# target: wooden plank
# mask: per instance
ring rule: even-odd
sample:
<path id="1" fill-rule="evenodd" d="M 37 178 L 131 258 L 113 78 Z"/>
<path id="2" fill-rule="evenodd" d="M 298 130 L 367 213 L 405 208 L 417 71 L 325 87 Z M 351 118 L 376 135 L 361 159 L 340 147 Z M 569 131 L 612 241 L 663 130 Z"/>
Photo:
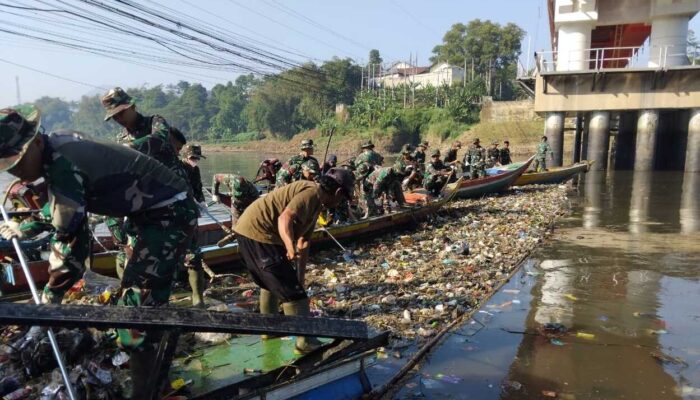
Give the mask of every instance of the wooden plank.
<path id="1" fill-rule="evenodd" d="M 340 319 L 271 315 L 209 311 L 191 308 L 149 307 L 131 307 L 72 305 L 45 305 L 0 303 L 0 324 L 11 325 L 32 325 L 75 328 L 91 327 L 100 328 L 127 328 L 147 330 L 164 330 L 178 328 L 186 332 L 221 332 L 243 334 L 260 334 L 312 336 L 360 340 L 369 340 L 367 325 L 361 321 Z"/>

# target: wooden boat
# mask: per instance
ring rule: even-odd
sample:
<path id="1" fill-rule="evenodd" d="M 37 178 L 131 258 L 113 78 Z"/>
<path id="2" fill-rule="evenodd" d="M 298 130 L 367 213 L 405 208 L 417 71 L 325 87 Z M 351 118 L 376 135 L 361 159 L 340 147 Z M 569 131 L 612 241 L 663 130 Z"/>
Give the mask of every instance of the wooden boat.
<path id="1" fill-rule="evenodd" d="M 588 171 L 593 161 L 587 161 L 585 160 L 569 166 L 563 167 L 553 167 L 546 171 L 538 172 L 525 172 L 515 181 L 514 186 L 518 186 L 538 184 L 556 184 L 565 182 L 582 172 L 584 173 Z"/>
<path id="2" fill-rule="evenodd" d="M 346 239 L 355 240 L 398 228 L 417 222 L 434 213 L 444 205 L 455 197 L 458 191 L 447 189 L 441 198 L 434 200 L 429 200 L 423 205 L 407 208 L 398 212 L 369 218 L 352 223 L 328 226 L 327 231 L 337 239 Z M 199 240 L 204 260 L 215 272 L 229 270 L 235 262 L 240 259 L 239 249 L 237 243 L 233 242 L 221 247 L 215 244 L 225 235 L 217 223 L 200 220 L 199 231 Z M 109 251 L 113 247 L 109 239 L 104 238 L 99 245 L 94 246 L 94 251 L 90 267 L 92 271 L 102 275 L 116 277 L 115 263 L 116 251 Z M 9 284 L 6 279 L 2 279 L 0 273 L 0 294 L 22 293 L 28 291 L 28 286 L 21 268 L 16 262 L 12 264 L 2 264 L 6 268 L 12 268 L 15 279 L 15 285 Z M 48 280 L 48 261 L 42 260 L 29 262 L 29 268 L 38 287 L 42 287 Z M 312 235 L 312 241 L 315 247 L 319 245 L 323 246 L 333 242 L 326 230 L 318 228 Z M 223 225 L 230 226 L 230 221 L 225 221 Z"/>
<path id="3" fill-rule="evenodd" d="M 512 169 L 504 170 L 499 173 L 475 179 L 471 179 L 461 180 L 447 186 L 446 190 L 456 190 L 455 198 L 469 198 L 480 197 L 486 194 L 499 192 L 504 190 L 511 186 L 527 169 L 534 159 L 534 155 L 526 161 L 521 163 L 516 163 L 512 165 Z"/>

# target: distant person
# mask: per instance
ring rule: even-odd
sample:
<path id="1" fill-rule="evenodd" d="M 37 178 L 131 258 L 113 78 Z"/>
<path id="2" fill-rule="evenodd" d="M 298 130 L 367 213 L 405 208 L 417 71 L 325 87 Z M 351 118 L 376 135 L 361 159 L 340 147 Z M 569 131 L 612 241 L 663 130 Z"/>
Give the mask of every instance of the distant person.
<path id="1" fill-rule="evenodd" d="M 262 182 L 267 180 L 268 186 L 275 184 L 275 176 L 282 166 L 281 162 L 276 158 L 271 158 L 263 161 L 260 165 L 254 183 Z"/>
<path id="2" fill-rule="evenodd" d="M 469 168 L 470 179 L 475 179 L 485 177 L 486 173 L 485 170 L 486 154 L 485 149 L 481 147 L 479 138 L 475 138 L 472 145 L 468 150 L 464 157 L 463 164 Z"/>
<path id="3" fill-rule="evenodd" d="M 255 185 L 244 177 L 236 174 L 215 174 L 213 177 L 212 187 L 213 195 L 212 200 L 216 202 L 220 202 L 229 207 L 232 219 L 232 226 L 236 225 L 238 220 L 247 207 L 260 197 L 260 193 Z M 221 192 L 221 186 L 225 187 L 225 192 Z"/>
<path id="4" fill-rule="evenodd" d="M 497 140 L 492 142 L 492 146 L 487 152 L 487 158 L 486 165 L 490 168 L 495 166 L 499 163 L 500 159 L 500 152 L 498 148 L 499 144 Z"/>
<path id="5" fill-rule="evenodd" d="M 461 148 L 463 144 L 459 141 L 455 141 L 447 152 L 443 160 L 445 164 L 452 164 L 456 163 L 458 156 L 458 152 Z"/>
<path id="6" fill-rule="evenodd" d="M 541 141 L 538 145 L 533 168 L 535 172 L 547 171 L 546 157 L 548 153 L 551 159 L 553 159 L 553 151 L 551 147 L 548 143 L 546 136 L 542 136 Z"/>
<path id="7" fill-rule="evenodd" d="M 506 165 L 511 164 L 512 162 L 509 146 L 509 141 L 507 140 L 503 142 L 503 147 L 500 151 L 499 157 L 500 159 L 500 164 L 505 166 Z"/>
<path id="8" fill-rule="evenodd" d="M 334 154 L 330 154 L 327 158 L 324 162 L 324 163 L 321 169 L 321 173 L 324 174 L 328 172 L 331 168 L 335 168 L 337 165 L 337 156 Z"/>
<path id="9" fill-rule="evenodd" d="M 319 176 L 321 169 L 317 159 L 313 156 L 315 147 L 312 139 L 304 139 L 301 143 L 300 153 L 290 158 L 277 173 L 276 178 L 276 187 L 278 188 L 286 185 L 292 182 L 302 179 L 303 165 L 307 165 L 307 169 L 315 176 Z"/>
<path id="10" fill-rule="evenodd" d="M 440 158 L 440 153 L 439 149 L 436 149 L 431 152 L 431 159 L 429 163 L 427 163 L 423 184 L 424 188 L 430 192 L 434 196 L 438 196 L 445 185 L 450 175 L 452 175 L 452 170 L 448 165 L 444 164 Z"/>
<path id="11" fill-rule="evenodd" d="M 264 314 L 276 314 L 281 300 L 284 314 L 306 316 L 310 314 L 309 298 L 305 289 L 305 275 L 311 237 L 322 209 L 336 207 L 343 198 L 352 200 L 355 183 L 350 172 L 340 168 L 333 168 L 315 182 L 298 181 L 276 190 L 253 202 L 243 213 L 234 229 L 238 237 L 238 242 L 245 265 L 257 285 L 261 287 L 260 300 L 260 311 Z M 320 344 L 317 338 L 296 337 L 295 352 L 299 354 L 307 353 L 317 348 Z"/>
<path id="12" fill-rule="evenodd" d="M 381 211 L 386 212 L 390 212 L 390 200 L 394 201 L 400 206 L 405 205 L 405 200 L 401 186 L 401 175 L 397 174 L 393 167 L 381 167 L 374 170 L 367 179 L 367 183 L 372 189 L 364 194 L 366 203 L 373 205 L 370 207 L 371 213 L 365 217 L 373 216 L 381 213 L 376 204 L 376 200 L 381 200 L 383 207 Z"/>
<path id="13" fill-rule="evenodd" d="M 419 144 L 416 148 L 415 152 L 413 154 L 414 159 L 421 171 L 424 170 L 426 159 L 426 152 L 429 147 L 429 142 L 425 141 Z"/>

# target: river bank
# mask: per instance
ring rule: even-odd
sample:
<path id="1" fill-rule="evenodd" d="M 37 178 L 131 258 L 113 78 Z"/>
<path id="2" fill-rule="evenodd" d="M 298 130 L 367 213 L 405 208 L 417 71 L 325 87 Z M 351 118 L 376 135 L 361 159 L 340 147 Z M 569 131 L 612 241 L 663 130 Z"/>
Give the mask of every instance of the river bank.
<path id="1" fill-rule="evenodd" d="M 428 140 L 432 146 L 445 150 L 456 140 L 463 141 L 463 153 L 474 138 L 479 138 L 484 148 L 494 141 L 501 143 L 505 140 L 510 140 L 512 153 L 515 157 L 526 158 L 533 154 L 541 136 L 542 121 L 528 121 L 490 122 L 476 124 L 468 130 L 445 138 L 430 135 L 426 136 L 421 136 L 421 140 Z M 311 130 L 296 135 L 287 140 L 268 138 L 260 140 L 241 142 L 230 142 L 202 143 L 203 153 L 219 153 L 248 152 L 290 155 L 298 153 L 299 149 L 299 143 L 304 139 L 313 139 L 316 144 L 316 157 L 322 157 L 328 144 L 328 136 L 324 136 L 318 130 Z M 396 154 L 402 145 L 406 143 L 417 143 L 416 139 L 411 139 L 409 135 L 377 130 L 373 132 L 363 132 L 354 134 L 334 135 L 329 146 L 329 154 L 345 157 L 353 156 L 360 152 L 361 143 L 368 139 L 373 140 L 377 151 L 383 154 Z"/>

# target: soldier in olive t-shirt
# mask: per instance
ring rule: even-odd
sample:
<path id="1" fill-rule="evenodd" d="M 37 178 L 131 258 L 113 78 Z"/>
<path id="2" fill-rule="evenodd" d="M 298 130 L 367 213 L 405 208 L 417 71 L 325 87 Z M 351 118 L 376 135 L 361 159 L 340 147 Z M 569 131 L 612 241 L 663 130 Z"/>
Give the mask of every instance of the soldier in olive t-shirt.
<path id="1" fill-rule="evenodd" d="M 255 282 L 261 287 L 260 300 L 260 311 L 264 314 L 277 314 L 281 299 L 284 315 L 306 315 L 310 314 L 309 299 L 303 286 L 306 262 L 308 258 L 309 241 L 319 215 L 323 207 L 330 208 L 335 207 L 343 198 L 352 199 L 354 179 L 351 173 L 345 169 L 331 168 L 326 175 L 321 176 L 317 182 L 305 181 L 298 181 L 278 189 L 255 201 L 244 211 L 234 229 L 238 237 L 239 248 L 246 266 Z M 306 353 L 316 348 L 321 343 L 313 338 L 297 337 L 296 353 Z"/>

